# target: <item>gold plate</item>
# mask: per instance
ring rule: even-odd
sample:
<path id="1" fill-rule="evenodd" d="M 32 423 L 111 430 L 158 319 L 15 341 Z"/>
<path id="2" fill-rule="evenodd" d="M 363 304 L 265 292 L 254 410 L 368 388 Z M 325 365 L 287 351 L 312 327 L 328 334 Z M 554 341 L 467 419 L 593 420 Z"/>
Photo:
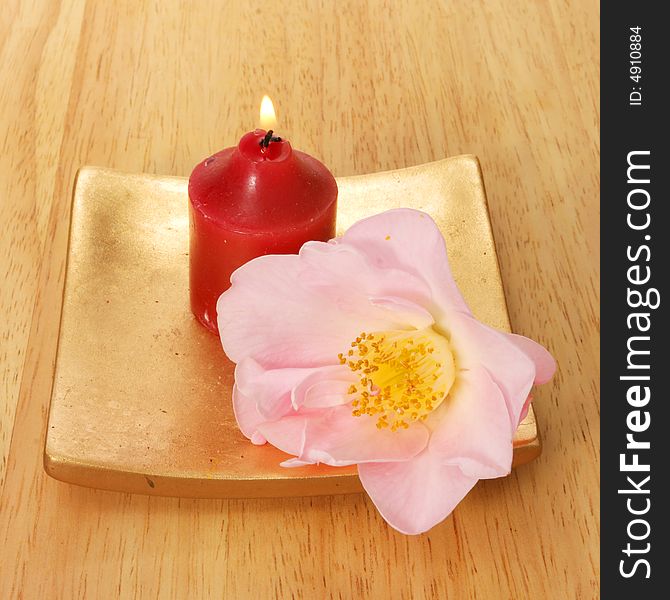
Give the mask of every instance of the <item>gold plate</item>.
<path id="1" fill-rule="evenodd" d="M 355 467 L 314 466 L 286 469 L 278 464 L 288 456 L 269 445 L 255 447 L 239 432 L 230 406 L 234 367 L 223 354 L 218 338 L 198 324 L 189 310 L 187 179 L 127 174 L 88 166 L 79 172 L 74 191 L 69 252 L 57 358 L 45 449 L 46 473 L 63 481 L 91 487 L 145 494 L 209 498 L 319 495 L 362 491 Z M 393 207 L 414 207 L 432 215 L 446 238 L 454 276 L 476 317 L 492 326 L 509 331 L 509 323 L 478 160 L 471 156 L 461 156 L 406 169 L 339 179 L 338 231 L 342 231 L 359 219 Z M 514 464 L 529 462 L 541 452 L 532 408 L 515 435 Z"/>

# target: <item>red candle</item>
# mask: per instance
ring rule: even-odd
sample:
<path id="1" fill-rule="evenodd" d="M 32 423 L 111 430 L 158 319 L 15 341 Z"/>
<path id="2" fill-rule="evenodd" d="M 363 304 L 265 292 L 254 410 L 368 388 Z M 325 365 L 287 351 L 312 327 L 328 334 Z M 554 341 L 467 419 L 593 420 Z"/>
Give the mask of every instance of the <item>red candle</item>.
<path id="1" fill-rule="evenodd" d="M 330 240 L 335 234 L 337 187 L 334 177 L 322 163 L 305 153 L 292 149 L 289 142 L 261 129 L 244 134 L 237 146 L 220 151 L 196 166 L 189 179 L 190 255 L 190 299 L 192 312 L 205 327 L 216 333 L 216 303 L 221 293 L 229 288 L 231 273 L 251 259 L 265 254 L 296 253 L 307 240 Z"/>

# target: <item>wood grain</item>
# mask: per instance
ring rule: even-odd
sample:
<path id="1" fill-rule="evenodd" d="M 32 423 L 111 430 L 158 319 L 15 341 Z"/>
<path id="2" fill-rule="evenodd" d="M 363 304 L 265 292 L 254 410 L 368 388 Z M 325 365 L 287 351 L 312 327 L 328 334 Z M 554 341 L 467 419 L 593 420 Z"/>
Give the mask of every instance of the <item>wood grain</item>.
<path id="1" fill-rule="evenodd" d="M 5 0 L 0 16 L 0 276 L 0 348 L 2 404 L 0 408 L 0 598 L 352 598 L 595 598 L 598 594 L 599 465 L 598 310 L 598 2 L 573 0 L 460 2 L 368 1 L 218 2 L 58 0 Z M 140 497 L 77 488 L 48 479 L 41 467 L 41 454 L 52 367 L 48 359 L 56 342 L 72 183 L 78 166 L 96 164 L 132 171 L 187 175 L 194 164 L 213 150 L 231 144 L 253 124 L 262 93 L 275 98 L 282 131 L 299 148 L 321 157 L 338 176 L 401 167 L 462 153 L 477 154 L 482 163 L 512 322 L 515 330 L 544 342 L 557 357 L 560 369 L 554 383 L 538 391 L 535 404 L 545 445 L 542 458 L 505 479 L 480 483 L 447 521 L 421 537 L 405 537 L 389 529 L 363 495 L 311 499 L 207 501 Z"/>

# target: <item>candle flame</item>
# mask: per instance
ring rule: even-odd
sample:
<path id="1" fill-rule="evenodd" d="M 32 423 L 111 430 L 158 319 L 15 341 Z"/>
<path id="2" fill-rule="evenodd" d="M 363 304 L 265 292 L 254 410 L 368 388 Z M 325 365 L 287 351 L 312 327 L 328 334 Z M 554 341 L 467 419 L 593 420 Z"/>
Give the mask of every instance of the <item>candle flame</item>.
<path id="1" fill-rule="evenodd" d="M 272 101 L 266 94 L 262 99 L 260 109 L 260 128 L 267 130 L 274 130 L 277 122 L 274 107 Z"/>

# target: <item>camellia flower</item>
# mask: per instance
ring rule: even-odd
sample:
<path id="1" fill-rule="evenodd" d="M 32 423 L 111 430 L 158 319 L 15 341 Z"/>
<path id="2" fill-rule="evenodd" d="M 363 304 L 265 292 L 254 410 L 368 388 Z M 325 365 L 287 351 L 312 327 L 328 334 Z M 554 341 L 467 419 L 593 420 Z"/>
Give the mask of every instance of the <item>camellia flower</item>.
<path id="1" fill-rule="evenodd" d="M 451 276 L 444 239 L 429 215 L 411 209 L 396 209 L 362 220 L 340 237 L 327 243 L 307 242 L 297 255 L 270 255 L 251 260 L 232 275 L 232 287 L 218 299 L 218 327 L 225 352 L 235 364 L 234 411 L 241 431 L 255 444 L 269 443 L 294 457 L 281 465 L 298 466 L 320 463 L 337 466 L 357 464 L 361 483 L 386 521 L 402 533 L 419 534 L 446 518 L 478 480 L 507 475 L 511 469 L 514 433 L 525 412 L 531 386 L 551 379 L 556 362 L 543 347 L 524 337 L 497 331 L 474 319 Z"/>

